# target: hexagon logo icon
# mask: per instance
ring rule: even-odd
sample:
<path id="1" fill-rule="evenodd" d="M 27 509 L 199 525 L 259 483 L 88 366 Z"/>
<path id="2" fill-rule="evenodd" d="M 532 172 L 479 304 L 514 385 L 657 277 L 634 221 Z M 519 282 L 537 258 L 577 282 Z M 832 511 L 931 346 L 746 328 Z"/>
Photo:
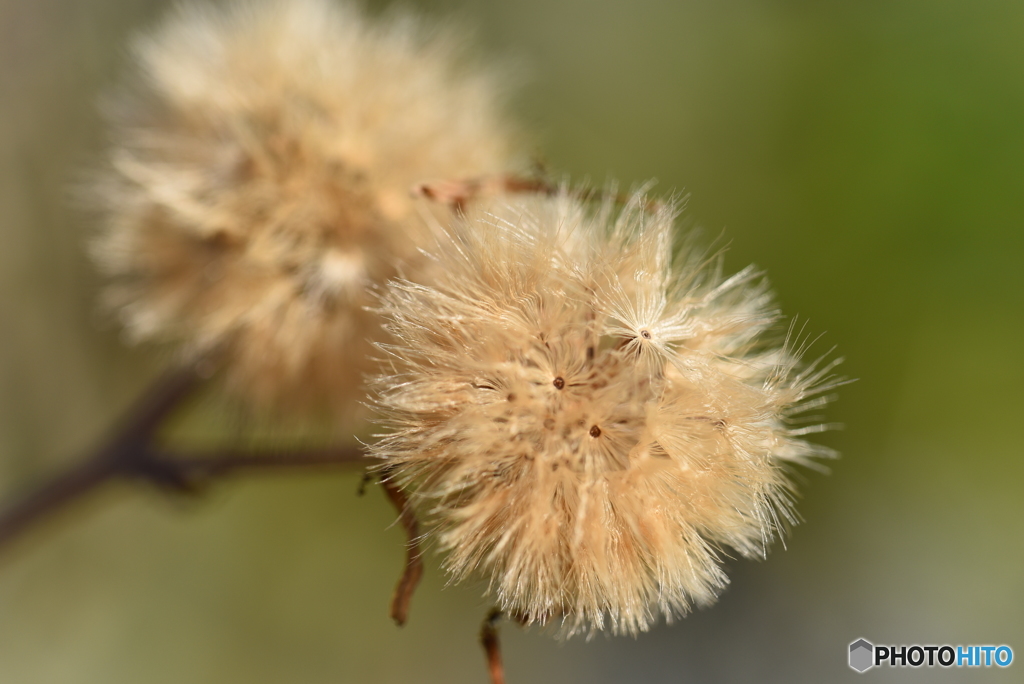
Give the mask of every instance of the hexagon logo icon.
<path id="1" fill-rule="evenodd" d="M 858 672 L 862 673 L 873 667 L 873 644 L 861 638 L 849 645 L 849 666 Z"/>

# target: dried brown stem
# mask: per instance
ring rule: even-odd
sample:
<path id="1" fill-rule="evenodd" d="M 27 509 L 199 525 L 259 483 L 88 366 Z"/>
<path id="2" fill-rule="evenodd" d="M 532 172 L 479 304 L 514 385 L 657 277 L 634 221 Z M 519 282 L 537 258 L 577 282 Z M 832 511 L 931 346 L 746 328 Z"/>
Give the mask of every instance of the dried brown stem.
<path id="1" fill-rule="evenodd" d="M 97 449 L 67 470 L 57 475 L 5 509 L 0 515 L 0 550 L 24 532 L 118 475 L 147 478 L 165 487 L 173 488 L 180 485 L 171 474 L 150 466 L 151 454 L 149 446 L 154 434 L 167 416 L 192 392 L 199 380 L 193 367 L 177 369 L 161 377 L 141 398 L 115 433 Z"/>
<path id="2" fill-rule="evenodd" d="M 464 179 L 431 181 L 418 184 L 413 187 L 411 192 L 414 197 L 423 197 L 448 206 L 457 213 L 462 213 L 470 202 L 485 197 L 491 197 L 507 194 L 530 194 L 553 195 L 559 190 L 559 186 L 539 177 L 520 176 L 508 174 Z M 606 191 L 591 189 L 570 190 L 573 195 L 583 201 L 588 201 L 609 196 Z M 618 193 L 611 197 L 616 203 L 623 204 L 629 202 L 630 196 Z M 653 209 L 662 205 L 659 201 L 647 199 L 643 203 L 644 208 Z"/>
<path id="3" fill-rule="evenodd" d="M 410 602 L 423 573 L 423 565 L 418 541 L 419 533 L 417 521 L 404 492 L 385 476 L 382 480 L 382 485 L 389 500 L 399 512 L 399 519 L 408 537 L 406 549 L 406 561 L 403 573 L 396 586 L 391 603 L 390 615 L 398 626 L 403 626 L 407 620 Z"/>
<path id="4" fill-rule="evenodd" d="M 0 548 L 4 547 L 28 529 L 93 489 L 106 480 L 117 470 L 117 465 L 112 460 L 91 458 L 73 466 L 7 507 L 0 516 Z"/>
<path id="5" fill-rule="evenodd" d="M 505 682 L 498 630 L 498 624 L 504 615 L 499 608 L 493 608 L 485 619 L 481 630 L 480 639 L 485 652 L 491 684 L 504 684 Z"/>
<path id="6" fill-rule="evenodd" d="M 524 193 L 553 194 L 558 188 L 542 179 L 507 175 L 499 175 L 465 179 L 432 181 L 421 183 L 412 188 L 413 197 L 423 197 L 449 206 L 457 212 L 462 212 L 470 201 L 483 197 L 495 196 L 510 193 Z"/>
<path id="7" fill-rule="evenodd" d="M 241 472 L 270 471 L 316 467 L 330 467 L 361 462 L 364 456 L 361 448 L 352 446 L 312 451 L 256 453 L 228 450 L 197 454 L 173 454 L 155 447 L 157 433 L 168 417 L 191 395 L 201 380 L 192 365 L 173 370 L 160 378 L 139 400 L 118 429 L 98 448 L 64 471 L 58 474 L 0 512 L 0 551 L 6 549 L 14 540 L 114 479 L 143 480 L 164 490 L 181 494 L 194 493 L 213 480 Z"/>
<path id="8" fill-rule="evenodd" d="M 334 468 L 365 463 L 367 459 L 363 447 L 356 445 L 347 445 L 334 448 L 307 450 L 255 451 L 219 450 L 206 453 L 172 454 L 168 452 L 160 452 L 153 455 L 150 460 L 159 466 L 175 471 L 185 483 L 205 484 L 212 480 L 242 473 L 272 473 L 291 470 L 302 471 L 318 468 Z"/>

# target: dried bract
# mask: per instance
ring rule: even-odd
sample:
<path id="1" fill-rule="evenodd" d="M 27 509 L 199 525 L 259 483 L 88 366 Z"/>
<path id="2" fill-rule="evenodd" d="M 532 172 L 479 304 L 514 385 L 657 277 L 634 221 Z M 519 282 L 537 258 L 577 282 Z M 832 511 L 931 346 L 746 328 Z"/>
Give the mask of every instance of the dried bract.
<path id="1" fill-rule="evenodd" d="M 174 341 L 188 354 L 219 350 L 228 386 L 253 405 L 281 410 L 325 404 L 344 414 L 356 406 L 370 348 L 367 338 L 379 335 L 378 319 L 364 310 L 371 286 L 395 276 L 403 263 L 407 273 L 416 274 L 418 251 L 429 233 L 409 190 L 415 183 L 435 178 L 457 178 L 503 172 L 510 164 L 514 136 L 500 109 L 499 74 L 466 66 L 465 42 L 458 30 L 425 25 L 413 15 L 397 13 L 371 20 L 352 5 L 320 0 L 259 0 L 216 7 L 195 5 L 181 7 L 156 30 L 135 42 L 138 76 L 110 109 L 112 141 L 107 172 L 97 187 L 105 214 L 105 229 L 93 252 L 112 280 L 106 295 L 134 339 Z"/>
<path id="2" fill-rule="evenodd" d="M 391 429 L 373 448 L 388 475 L 406 487 L 446 554 L 446 566 L 456 579 L 482 573 L 500 608 L 528 624 L 561 621 L 563 634 L 603 629 L 632 634 L 714 599 L 726 581 L 719 555 L 726 546 L 748 557 L 762 557 L 784 520 L 793 520 L 786 465 L 829 453 L 801 438 L 822 426 L 795 427 L 796 414 L 825 402 L 820 394 L 834 386 L 829 369 L 799 366 L 798 351 L 765 335 L 779 320 L 764 281 L 752 268 L 723 279 L 714 260 L 688 245 L 673 259 L 674 206 L 649 203 L 638 193 L 621 209 L 608 200 L 591 209 L 567 192 L 554 197 L 526 200 L 466 219 L 432 252 L 442 275 L 430 286 L 397 281 L 384 294 L 382 308 L 396 342 L 381 347 L 389 353 L 393 370 L 376 381 L 377 400 Z"/>

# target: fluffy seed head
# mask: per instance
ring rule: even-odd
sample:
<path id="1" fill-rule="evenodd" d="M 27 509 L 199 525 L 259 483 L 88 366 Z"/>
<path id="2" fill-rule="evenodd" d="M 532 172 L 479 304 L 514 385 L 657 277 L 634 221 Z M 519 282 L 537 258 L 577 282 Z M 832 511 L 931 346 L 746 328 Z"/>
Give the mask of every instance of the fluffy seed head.
<path id="1" fill-rule="evenodd" d="M 112 104 L 109 169 L 99 186 L 106 226 L 93 251 L 102 268 L 114 278 L 106 294 L 133 338 L 173 341 L 188 353 L 217 349 L 223 356 L 227 384 L 252 404 L 280 409 L 326 403 L 343 412 L 354 406 L 370 346 L 366 340 L 380 328 L 375 317 L 364 311 L 369 286 L 395 276 L 399 263 L 415 275 L 418 249 L 428 233 L 409 190 L 418 181 L 499 173 L 510 164 L 513 136 L 499 108 L 499 78 L 494 72 L 462 67 L 466 54 L 458 31 L 424 27 L 419 19 L 405 13 L 372 20 L 353 6 L 324 0 L 249 0 L 221 7 L 186 5 L 135 44 L 138 73 L 130 89 Z"/>
<path id="2" fill-rule="evenodd" d="M 562 622 L 563 634 L 608 628 L 617 633 L 645 630 L 662 615 L 669 619 L 714 599 L 727 580 L 720 567 L 719 551 L 728 546 L 745 556 L 762 556 L 780 528 L 779 516 L 791 521 L 791 488 L 782 466 L 827 453 L 799 437 L 819 427 L 793 427 L 793 416 L 822 401 L 809 399 L 833 386 L 828 369 L 798 368 L 798 350 L 765 341 L 765 333 L 778 319 L 765 283 L 752 268 L 724 279 L 715 264 L 690 247 L 673 259 L 673 206 L 651 204 L 638 194 L 620 211 L 608 200 L 592 211 L 567 192 L 556 197 L 526 201 L 466 220 L 434 252 L 441 275 L 430 287 L 407 282 L 392 283 L 381 304 L 396 342 L 382 347 L 391 356 L 392 372 L 376 380 L 377 397 L 392 430 L 373 447 L 387 474 L 407 487 L 446 553 L 446 566 L 457 580 L 478 572 L 486 577 L 500 608 L 528 623 Z"/>

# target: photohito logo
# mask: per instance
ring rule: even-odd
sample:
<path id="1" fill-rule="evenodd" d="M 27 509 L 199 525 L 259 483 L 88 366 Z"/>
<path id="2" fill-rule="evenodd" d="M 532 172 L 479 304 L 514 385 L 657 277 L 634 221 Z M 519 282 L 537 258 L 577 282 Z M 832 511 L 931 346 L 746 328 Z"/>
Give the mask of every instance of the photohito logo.
<path id="1" fill-rule="evenodd" d="M 861 673 L 875 666 L 904 667 L 938 666 L 945 667 L 1007 667 L 1013 662 L 1013 650 L 1007 645 L 977 645 L 966 646 L 936 645 L 903 645 L 897 646 L 875 645 L 862 638 L 849 644 L 849 667 Z"/>

